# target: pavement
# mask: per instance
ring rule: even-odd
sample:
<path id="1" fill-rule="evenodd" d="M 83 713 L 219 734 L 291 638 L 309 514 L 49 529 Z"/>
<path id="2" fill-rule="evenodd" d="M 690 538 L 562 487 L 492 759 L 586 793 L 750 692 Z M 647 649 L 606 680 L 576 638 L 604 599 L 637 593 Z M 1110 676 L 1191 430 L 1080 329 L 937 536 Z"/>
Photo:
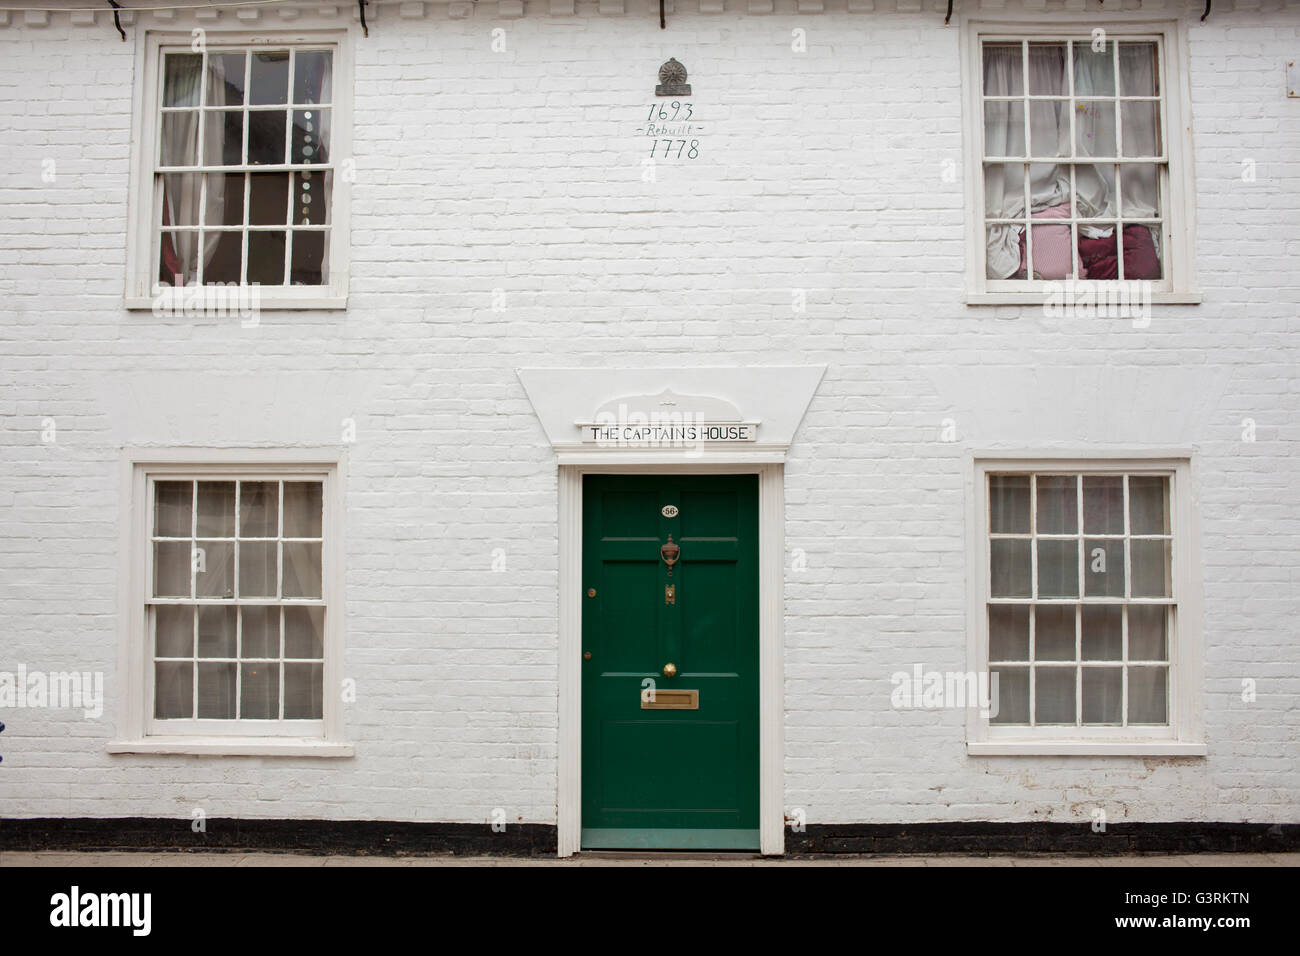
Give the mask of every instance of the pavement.
<path id="1" fill-rule="evenodd" d="M 1293 867 L 1300 866 L 1300 853 L 1264 853 L 1094 856 L 1059 854 L 1010 855 L 839 855 L 813 858 L 763 858 L 745 854 L 715 854 L 586 852 L 567 859 L 488 856 L 425 855 L 415 856 L 315 855 L 289 853 L 235 852 L 0 851 L 0 868 L 13 867 L 405 867 L 449 866 L 454 867 L 628 866 L 943 867 Z"/>

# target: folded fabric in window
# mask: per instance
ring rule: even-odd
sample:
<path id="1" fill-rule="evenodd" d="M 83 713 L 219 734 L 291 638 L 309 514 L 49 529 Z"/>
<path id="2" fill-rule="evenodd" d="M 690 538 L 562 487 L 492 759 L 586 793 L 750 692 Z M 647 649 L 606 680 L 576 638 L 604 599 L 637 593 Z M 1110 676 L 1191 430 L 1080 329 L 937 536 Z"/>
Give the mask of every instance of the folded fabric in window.
<path id="1" fill-rule="evenodd" d="M 1152 280 L 1161 278 L 1160 260 L 1150 227 L 1138 224 L 1126 226 L 1123 231 L 1124 269 L 1126 279 Z M 1119 275 L 1116 241 L 1112 236 L 1092 239 L 1080 238 L 1079 249 L 1082 277 L 1096 280 L 1117 279 Z"/>
<path id="2" fill-rule="evenodd" d="M 1071 231 L 1069 225 L 1036 225 L 1037 220 L 1048 219 L 1068 219 L 1070 215 L 1070 204 L 1066 202 L 1033 213 L 1032 235 L 1034 263 L 1034 277 L 1048 280 L 1063 279 L 1072 274 Z M 1019 276 L 1027 275 L 1027 251 L 1025 238 L 1022 233 L 1020 240 L 1020 259 Z"/>

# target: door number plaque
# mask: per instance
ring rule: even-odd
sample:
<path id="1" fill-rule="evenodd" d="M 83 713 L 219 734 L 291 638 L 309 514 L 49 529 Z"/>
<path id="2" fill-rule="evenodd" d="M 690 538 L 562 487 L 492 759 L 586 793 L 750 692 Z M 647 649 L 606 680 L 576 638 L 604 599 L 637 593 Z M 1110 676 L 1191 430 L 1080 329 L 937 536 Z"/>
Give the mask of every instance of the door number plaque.
<path id="1" fill-rule="evenodd" d="M 679 509 L 674 505 L 669 504 L 664 506 L 661 510 L 661 514 L 666 518 L 672 518 L 677 517 L 679 513 Z"/>

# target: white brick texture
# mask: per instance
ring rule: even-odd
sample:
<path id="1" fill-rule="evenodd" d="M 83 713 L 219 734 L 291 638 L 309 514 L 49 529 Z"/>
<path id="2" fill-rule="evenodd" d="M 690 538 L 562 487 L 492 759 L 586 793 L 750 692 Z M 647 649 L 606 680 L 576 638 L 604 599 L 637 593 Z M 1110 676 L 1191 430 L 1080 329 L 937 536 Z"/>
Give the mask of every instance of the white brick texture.
<path id="1" fill-rule="evenodd" d="M 104 719 L 54 709 L 4 712 L 0 801 L 4 816 L 282 817 L 484 822 L 501 806 L 510 821 L 555 822 L 557 765 L 556 461 L 514 373 L 519 366 L 828 365 L 786 467 L 787 547 L 807 552 L 807 570 L 786 570 L 785 803 L 813 823 L 1086 820 L 1101 806 L 1110 821 L 1296 821 L 1300 786 L 1300 639 L 1300 326 L 1300 100 L 1285 98 L 1285 62 L 1300 56 L 1300 8 L 1216 9 L 1206 23 L 1187 18 L 1200 306 L 1154 306 L 1149 329 L 1112 319 L 1044 320 L 1038 307 L 964 305 L 964 185 L 943 180 L 945 160 L 963 167 L 960 29 L 934 10 L 846 12 L 842 0 L 807 16 L 781 0 L 772 14 L 674 12 L 662 32 L 644 0 L 611 17 L 586 1 L 569 17 L 529 0 L 522 19 L 499 20 L 495 3 L 453 20 L 439 3 L 415 20 L 384 9 L 356 39 L 350 301 L 346 312 L 270 312 L 252 329 L 230 320 L 160 318 L 122 308 L 135 53 L 100 16 L 94 29 L 9 23 L 0 45 L 0 668 L 104 670 Z M 1195 505 L 1202 532 L 1205 758 L 968 757 L 963 712 L 892 711 L 889 675 L 919 662 L 934 670 L 966 670 L 966 452 L 1000 443 L 1019 447 L 1194 447 Z M 352 760 L 107 755 L 124 691 L 118 670 L 120 451 L 124 445 L 335 445 L 343 418 L 357 421 L 346 474 L 346 676 L 357 680 L 358 700 L 344 711 Z M 659 65 L 672 55 L 689 68 L 697 119 L 706 124 L 698 159 L 657 161 L 654 182 L 643 182 L 644 122 Z M 1242 678 L 1258 680 L 1258 700 L 1241 701 Z M 955 419 L 958 441 L 939 441 L 943 418 Z M 292 28 L 329 23 L 307 8 Z M 792 289 L 806 289 L 807 311 L 792 312 Z M 791 51 L 793 29 L 805 29 L 807 52 Z M 1241 440 L 1244 418 L 1258 423 L 1255 442 Z"/>

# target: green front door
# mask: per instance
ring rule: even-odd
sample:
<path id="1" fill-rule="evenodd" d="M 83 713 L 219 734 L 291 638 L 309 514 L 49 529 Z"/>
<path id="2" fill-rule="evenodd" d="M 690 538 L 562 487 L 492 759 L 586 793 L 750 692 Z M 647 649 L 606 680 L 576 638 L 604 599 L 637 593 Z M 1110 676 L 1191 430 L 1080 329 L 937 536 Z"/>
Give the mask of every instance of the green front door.
<path id="1" fill-rule="evenodd" d="M 583 483 L 583 635 L 582 844 L 583 848 L 759 849 L 758 560 L 758 485 L 756 476 L 587 476 Z M 681 550 L 671 568 L 663 549 L 670 539 Z"/>

